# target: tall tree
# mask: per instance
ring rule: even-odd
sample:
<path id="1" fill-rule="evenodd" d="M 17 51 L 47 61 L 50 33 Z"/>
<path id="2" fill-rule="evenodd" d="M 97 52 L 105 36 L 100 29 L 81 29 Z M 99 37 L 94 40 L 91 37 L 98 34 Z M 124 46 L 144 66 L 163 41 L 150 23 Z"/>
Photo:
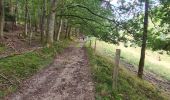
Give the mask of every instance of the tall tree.
<path id="1" fill-rule="evenodd" d="M 62 29 L 64 29 L 63 26 L 63 17 L 62 16 L 60 17 L 59 28 L 57 36 L 57 41 L 61 40 L 60 39 L 60 36 L 62 32 Z M 64 3 L 65 2 L 61 0 L 61 7 L 63 7 Z M 60 12 L 61 14 L 62 15 L 64 11 L 63 10 L 62 8 Z"/>
<path id="2" fill-rule="evenodd" d="M 41 42 L 45 41 L 44 40 L 44 37 L 46 33 L 46 29 L 45 31 L 46 27 L 45 29 L 46 23 L 45 24 L 46 20 L 46 0 L 43 0 L 42 12 L 41 23 L 40 27 L 41 29 Z"/>
<path id="3" fill-rule="evenodd" d="M 14 7 L 13 0 L 10 0 L 9 3 L 9 11 L 10 15 L 12 15 L 13 17 L 14 11 Z"/>
<path id="4" fill-rule="evenodd" d="M 2 0 L 0 0 L 0 39 L 3 40 L 3 36 L 4 22 L 4 1 Z"/>
<path id="5" fill-rule="evenodd" d="M 18 10 L 18 2 L 19 4 L 18 0 L 16 0 L 15 3 L 15 23 L 17 26 L 18 16 L 19 16 L 18 13 L 19 15 Z"/>
<path id="6" fill-rule="evenodd" d="M 52 46 L 54 41 L 54 37 L 52 36 L 54 36 L 54 32 L 55 20 L 56 10 L 57 0 L 51 0 L 50 9 L 50 13 L 48 19 L 49 17 L 48 22 L 49 20 L 48 26 L 48 30 L 47 43 L 47 47 L 51 47 Z"/>
<path id="7" fill-rule="evenodd" d="M 149 11 L 148 13 L 149 5 L 149 0 L 145 0 L 145 8 L 144 23 L 143 35 L 142 42 L 141 55 L 139 65 L 138 73 L 138 77 L 142 78 L 144 66 L 145 64 L 145 58 L 146 44 L 147 39 L 148 27 L 148 17 L 149 13 L 148 15 Z"/>
<path id="8" fill-rule="evenodd" d="M 62 17 L 60 19 L 59 28 L 57 36 L 57 41 L 61 40 L 60 39 L 60 35 L 62 31 L 63 22 Z"/>
<path id="9" fill-rule="evenodd" d="M 27 36 L 28 34 L 28 0 L 25 0 L 25 34 L 23 35 Z"/>

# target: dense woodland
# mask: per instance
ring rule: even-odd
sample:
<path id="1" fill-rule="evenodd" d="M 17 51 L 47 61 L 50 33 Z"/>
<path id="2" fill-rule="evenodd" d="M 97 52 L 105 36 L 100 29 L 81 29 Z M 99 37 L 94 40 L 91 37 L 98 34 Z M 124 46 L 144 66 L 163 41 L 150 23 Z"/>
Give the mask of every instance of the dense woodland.
<path id="1" fill-rule="evenodd" d="M 149 49 L 155 51 L 165 52 L 170 55 L 170 0 L 118 0 L 116 4 L 112 3 L 114 0 L 0 0 L 0 45 L 5 45 L 7 38 L 7 33 L 15 33 L 16 31 L 19 38 L 28 40 L 29 45 L 34 44 L 34 38 L 38 39 L 39 43 L 40 43 L 45 47 L 51 48 L 55 43 L 65 39 L 75 40 L 74 39 L 82 36 L 95 37 L 100 40 L 114 44 L 119 45 L 119 43 L 129 44 L 133 47 L 137 46 L 141 47 L 141 52 L 139 52 L 141 55 L 139 63 L 138 72 L 138 77 L 142 78 L 144 68 L 145 64 L 145 54 L 146 49 Z"/>

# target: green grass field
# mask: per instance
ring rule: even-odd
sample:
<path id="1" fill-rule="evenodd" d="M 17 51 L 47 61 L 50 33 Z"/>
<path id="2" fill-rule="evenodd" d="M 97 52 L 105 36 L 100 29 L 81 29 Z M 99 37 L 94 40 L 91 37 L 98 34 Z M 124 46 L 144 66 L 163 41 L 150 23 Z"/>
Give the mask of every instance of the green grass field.
<path id="1" fill-rule="evenodd" d="M 96 55 L 95 55 L 93 50 L 91 48 L 87 48 L 88 52 L 88 57 L 89 59 L 92 72 L 93 78 L 95 82 L 95 96 L 96 100 L 168 100 L 168 99 L 167 95 L 166 95 L 158 90 L 158 89 L 148 82 L 144 80 L 139 79 L 136 75 L 130 72 L 126 69 L 122 67 L 121 68 L 119 71 L 119 75 L 118 82 L 117 90 L 113 90 L 112 87 L 112 69 L 114 66 L 114 65 L 113 61 L 102 56 Z"/>
<path id="2" fill-rule="evenodd" d="M 139 62 L 140 54 L 140 48 L 138 47 L 134 48 L 136 47 L 127 47 L 127 48 L 122 44 L 119 46 L 111 44 L 101 41 L 97 41 L 97 50 L 96 48 L 97 53 L 98 53 L 105 56 L 106 57 L 108 57 L 112 59 L 113 58 L 114 60 L 114 55 L 117 48 L 121 49 L 121 58 L 130 63 L 136 66 L 137 67 Z M 154 52 L 150 50 L 147 50 L 146 53 L 146 57 L 145 70 L 150 71 L 168 80 L 170 80 L 170 56 L 166 54 L 159 54 L 158 52 Z M 94 48 L 94 39 L 91 40 L 93 40 L 92 45 Z M 159 60 L 159 56 L 161 60 L 160 62 Z"/>

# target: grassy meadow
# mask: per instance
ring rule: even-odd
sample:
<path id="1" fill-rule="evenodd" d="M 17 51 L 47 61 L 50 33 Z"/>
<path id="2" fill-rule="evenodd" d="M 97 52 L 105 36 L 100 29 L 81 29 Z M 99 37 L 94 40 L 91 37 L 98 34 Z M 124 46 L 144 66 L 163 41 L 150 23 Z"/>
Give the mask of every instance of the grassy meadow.
<path id="1" fill-rule="evenodd" d="M 119 45 L 119 46 L 108 43 L 101 41 L 97 40 L 99 41 L 97 41 L 96 52 L 103 56 L 108 57 L 112 59 L 113 58 L 114 60 L 114 55 L 117 48 L 121 49 L 121 58 L 128 62 L 129 63 L 135 65 L 135 67 L 137 67 L 139 62 L 140 56 L 140 47 L 126 47 L 122 44 Z M 156 51 L 154 52 L 151 50 L 147 50 L 146 53 L 146 57 L 145 70 L 150 71 L 170 81 L 170 56 L 165 53 L 164 54 L 160 54 L 157 52 Z M 94 38 L 92 38 L 92 47 L 94 47 Z"/>
<path id="2" fill-rule="evenodd" d="M 91 48 L 87 48 L 88 52 L 88 56 L 90 63 L 92 74 L 93 78 L 95 82 L 95 96 L 96 100 L 168 100 L 168 96 L 165 94 L 161 92 L 154 86 L 148 82 L 144 80 L 139 79 L 139 78 L 128 70 L 122 67 L 121 68 L 119 71 L 119 75 L 118 82 L 117 90 L 113 89 L 112 88 L 112 69 L 114 64 L 111 60 L 97 54 L 95 55 L 93 50 Z"/>

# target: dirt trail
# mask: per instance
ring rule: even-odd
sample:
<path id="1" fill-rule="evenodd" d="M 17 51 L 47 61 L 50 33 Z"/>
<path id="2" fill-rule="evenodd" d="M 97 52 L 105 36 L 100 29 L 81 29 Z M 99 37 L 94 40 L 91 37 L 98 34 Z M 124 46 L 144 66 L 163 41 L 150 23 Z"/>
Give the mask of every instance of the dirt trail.
<path id="1" fill-rule="evenodd" d="M 50 66 L 41 71 L 40 72 L 24 82 L 23 85 L 19 91 L 5 98 L 5 100 L 94 100 L 94 85 L 91 76 L 90 69 L 88 66 L 88 62 L 85 50 L 82 46 L 83 46 L 83 42 L 79 41 L 81 42 L 77 45 L 74 44 L 69 46 L 68 48 L 64 50 L 64 52 L 58 55 L 54 61 L 54 63 Z"/>

